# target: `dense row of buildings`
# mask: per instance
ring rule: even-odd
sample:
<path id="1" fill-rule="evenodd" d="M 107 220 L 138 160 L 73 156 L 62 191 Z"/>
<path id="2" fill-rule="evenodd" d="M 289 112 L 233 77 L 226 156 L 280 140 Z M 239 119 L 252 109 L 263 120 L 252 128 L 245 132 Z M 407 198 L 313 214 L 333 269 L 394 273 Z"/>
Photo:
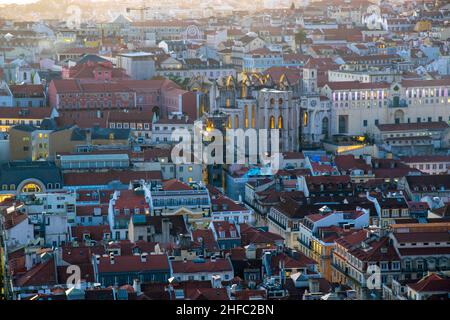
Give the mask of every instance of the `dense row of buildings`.
<path id="1" fill-rule="evenodd" d="M 386 1 L 379 5 L 379 15 L 369 10 L 372 1 L 356 0 L 309 4 L 285 3 L 282 9 L 257 0 L 255 7 L 231 12 L 219 5 L 214 16 L 185 17 L 181 7 L 177 17 L 151 18 L 143 7 L 139 18 L 113 4 L 116 16 L 108 21 L 84 21 L 76 28 L 56 19 L 25 22 L 0 18 L 0 188 L 0 217 L 2 296 L 8 299 L 35 300 L 342 300 L 365 299 L 404 300 L 448 300 L 450 289 L 450 171 L 450 24 L 450 6 L 442 1 L 423 1 L 419 7 L 412 1 Z M 209 147 L 214 132 L 224 134 L 239 129 L 276 130 L 279 140 L 278 167 L 250 161 L 205 163 L 203 155 L 180 163 L 172 156 L 182 139 L 173 133 L 182 132 L 202 136 L 192 147 Z M 248 140 L 243 150 L 235 145 L 232 151 L 248 154 L 257 141 Z M 275 150 L 271 140 L 267 155 Z"/>

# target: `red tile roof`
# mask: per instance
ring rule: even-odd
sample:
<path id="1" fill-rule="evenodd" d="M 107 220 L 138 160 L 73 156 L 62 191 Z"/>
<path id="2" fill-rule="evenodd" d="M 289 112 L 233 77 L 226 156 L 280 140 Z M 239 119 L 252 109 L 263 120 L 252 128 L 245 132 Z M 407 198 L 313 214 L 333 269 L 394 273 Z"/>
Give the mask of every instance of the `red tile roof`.
<path id="1" fill-rule="evenodd" d="M 302 78 L 302 74 L 300 70 L 295 68 L 281 67 L 279 67 L 275 66 L 268 69 L 263 72 L 264 75 L 269 75 L 271 78 L 275 83 L 279 83 L 280 80 L 283 75 L 287 78 L 288 82 L 292 85 L 296 83 Z"/>
<path id="2" fill-rule="evenodd" d="M 305 159 L 303 152 L 283 152 L 283 158 L 286 160 L 291 160 L 295 159 L 296 160 L 300 160 Z"/>
<path id="3" fill-rule="evenodd" d="M 92 254 L 104 254 L 105 251 L 103 246 L 100 245 L 96 246 L 80 246 L 76 247 L 68 245 L 61 247 L 62 255 L 62 260 L 70 264 L 77 264 L 75 265 L 91 263 L 91 258 Z"/>
<path id="4" fill-rule="evenodd" d="M 320 184 L 336 184 L 340 183 L 347 184 L 351 182 L 351 180 L 350 176 L 346 175 L 342 175 L 340 176 L 309 176 L 305 177 L 307 184 L 319 185 Z"/>
<path id="5" fill-rule="evenodd" d="M 372 89 L 385 89 L 390 88 L 390 84 L 381 82 L 371 83 L 364 83 L 356 81 L 343 81 L 341 82 L 328 82 L 327 85 L 330 89 L 335 91 L 344 90 L 351 90 Z"/>
<path id="6" fill-rule="evenodd" d="M 4 225 L 5 230 L 9 230 L 20 224 L 26 220 L 28 219 L 28 215 L 29 214 L 17 212 L 16 210 L 10 213 L 6 213 L 3 215 L 4 221 L 3 223 Z"/>
<path id="7" fill-rule="evenodd" d="M 267 298 L 267 294 L 266 290 L 260 290 L 256 289 L 254 290 L 248 289 L 244 289 L 246 290 L 239 290 L 231 293 L 232 296 L 237 300 L 249 300 L 256 297 L 261 298 L 264 300 L 268 299 Z"/>
<path id="8" fill-rule="evenodd" d="M 21 85 L 10 85 L 9 87 L 14 97 L 20 95 L 20 97 L 26 96 L 27 97 L 45 97 L 45 90 L 44 86 L 40 84 L 36 85 L 32 84 L 25 84 Z"/>
<path id="9" fill-rule="evenodd" d="M 15 281 L 15 285 L 21 287 L 31 286 L 52 285 L 56 284 L 56 279 L 54 258 L 36 265 L 24 274 L 18 277 Z"/>
<path id="10" fill-rule="evenodd" d="M 403 233 L 397 232 L 393 234 L 399 243 L 406 243 L 429 242 L 450 242 L 450 234 L 447 230 L 447 232 L 407 232 Z"/>
<path id="11" fill-rule="evenodd" d="M 105 247 L 107 249 L 120 249 L 120 256 L 128 256 L 132 255 L 136 252 L 141 253 L 147 253 L 149 254 L 155 252 L 155 248 L 157 244 L 156 242 L 149 242 L 141 240 L 135 241 L 137 242 L 132 242 L 128 240 L 123 240 L 119 241 L 116 241 L 112 243 L 108 243 Z"/>
<path id="12" fill-rule="evenodd" d="M 416 292 L 450 292 L 450 279 L 442 277 L 434 273 L 433 273 L 423 278 L 416 283 L 412 283 L 406 285 Z"/>
<path id="13" fill-rule="evenodd" d="M 410 87 L 418 88 L 429 87 L 442 86 L 446 86 L 450 85 L 450 78 L 444 78 L 446 79 L 426 80 L 403 80 L 400 84 L 406 88 L 412 88 Z"/>
<path id="14" fill-rule="evenodd" d="M 33 108 L 13 107 L 0 107 L 0 119 L 34 119 L 39 120 L 51 117 L 52 109 L 47 107 L 42 108 L 38 107 Z"/>
<path id="15" fill-rule="evenodd" d="M 423 130 L 443 130 L 448 128 L 449 126 L 446 122 L 442 121 L 438 122 L 429 122 L 411 123 L 389 124 L 381 124 L 377 125 L 380 131 L 400 131 Z"/>
<path id="16" fill-rule="evenodd" d="M 275 242 L 284 241 L 283 237 L 275 233 L 263 231 L 257 228 L 251 226 L 247 224 L 240 224 L 241 240 L 241 244 L 244 246 L 250 244 L 275 244 Z"/>
<path id="17" fill-rule="evenodd" d="M 412 248 L 400 248 L 398 249 L 399 253 L 402 257 L 409 256 L 429 256 L 430 254 L 435 255 L 449 255 L 450 253 L 450 247 L 438 247 L 434 247 Z"/>
<path id="18" fill-rule="evenodd" d="M 211 202 L 213 207 L 212 210 L 214 212 L 228 212 L 233 211 L 246 212 L 250 210 L 243 204 L 239 203 L 238 203 L 227 197 L 223 195 L 215 197 L 212 197 Z"/>
<path id="19" fill-rule="evenodd" d="M 450 155 L 427 155 L 423 156 L 419 156 L 403 157 L 400 158 L 402 162 L 409 163 L 413 163 L 442 162 L 450 162 Z"/>
<path id="20" fill-rule="evenodd" d="M 220 272 L 233 271 L 232 265 L 228 259 L 219 258 L 214 261 L 208 260 L 204 260 L 204 262 L 184 261 L 172 261 L 172 267 L 173 273 L 200 273 L 211 272 L 209 273 Z"/>
<path id="21" fill-rule="evenodd" d="M 216 234 L 218 240 L 229 238 L 240 238 L 240 236 L 239 231 L 234 223 L 231 223 L 227 221 L 213 221 L 212 224 Z M 231 237 L 231 233 L 232 229 L 236 231 L 236 237 Z M 224 237 L 220 237 L 220 233 L 222 230 L 224 233 Z"/>
<path id="22" fill-rule="evenodd" d="M 362 229 L 363 230 L 357 230 L 350 234 L 340 238 L 336 240 L 336 243 L 348 249 L 349 249 L 354 246 L 361 243 L 362 241 L 366 239 L 369 232 L 370 231 L 366 230 Z"/>
<path id="23" fill-rule="evenodd" d="M 162 186 L 164 191 L 177 191 L 192 190 L 192 188 L 188 185 L 176 179 L 173 179 L 169 180 L 163 181 Z"/>
<path id="24" fill-rule="evenodd" d="M 336 165 L 339 170 L 345 170 L 345 171 L 349 170 L 358 169 L 362 170 L 366 173 L 371 170 L 371 166 L 368 165 L 365 161 L 366 160 L 356 158 L 352 155 L 337 155 L 334 160 Z"/>
<path id="25" fill-rule="evenodd" d="M 76 211 L 76 216 L 79 217 L 91 217 L 95 215 L 94 213 L 96 209 L 100 209 L 100 215 L 103 216 L 107 216 L 108 212 L 108 207 L 110 207 L 106 204 L 102 205 L 96 205 L 98 206 L 92 205 L 88 205 L 78 206 L 77 204 Z"/>
<path id="26" fill-rule="evenodd" d="M 159 271 L 169 271 L 170 268 L 168 259 L 166 255 L 148 255 L 145 262 L 141 261 L 141 256 L 136 256 L 114 256 L 114 264 L 111 263 L 110 257 L 100 257 L 100 261 L 98 267 L 99 273 L 108 273 L 131 272 Z"/>
<path id="27" fill-rule="evenodd" d="M 185 297 L 186 299 L 195 300 L 200 300 L 204 301 L 205 300 L 219 300 L 223 301 L 225 300 L 229 300 L 228 293 L 226 288 L 186 288 L 185 291 Z"/>
<path id="28" fill-rule="evenodd" d="M 194 244 L 194 245 L 199 246 L 204 245 L 205 249 L 210 252 L 215 252 L 219 251 L 219 247 L 216 241 L 212 232 L 212 230 L 208 229 L 197 229 L 193 231 L 192 232 L 192 237 Z"/>
<path id="29" fill-rule="evenodd" d="M 144 192 L 137 192 L 133 190 L 120 190 L 120 196 L 116 200 L 114 205 L 114 209 L 118 209 L 122 214 L 124 209 L 129 209 L 132 215 L 134 209 L 139 208 L 140 210 L 140 214 L 144 214 L 149 207 L 149 205 L 146 201 Z"/>
<path id="30" fill-rule="evenodd" d="M 283 260 L 285 269 L 297 269 L 308 268 L 312 265 L 316 265 L 317 263 L 303 254 L 299 252 L 296 257 L 291 257 L 284 253 L 280 253 L 276 255 L 271 257 L 270 264 L 272 269 L 274 273 L 279 273 L 279 262 Z"/>
<path id="31" fill-rule="evenodd" d="M 90 236 L 90 240 L 99 241 L 105 240 L 104 239 L 104 234 L 109 233 L 107 234 L 111 234 L 111 231 L 109 225 L 99 225 L 97 226 L 73 226 L 71 227 L 72 237 L 76 237 L 78 242 L 84 241 L 83 239 L 83 235 L 86 234 Z"/>

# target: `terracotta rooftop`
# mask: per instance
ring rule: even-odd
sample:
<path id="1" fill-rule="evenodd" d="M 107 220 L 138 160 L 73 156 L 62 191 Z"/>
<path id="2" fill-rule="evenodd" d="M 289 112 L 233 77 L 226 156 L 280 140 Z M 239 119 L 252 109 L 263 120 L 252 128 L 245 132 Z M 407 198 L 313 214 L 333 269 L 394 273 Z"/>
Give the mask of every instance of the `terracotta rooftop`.
<path id="1" fill-rule="evenodd" d="M 203 273 L 207 272 L 212 273 L 217 272 L 232 271 L 233 269 L 231 264 L 228 259 L 217 258 L 215 261 L 207 260 L 202 261 L 204 262 L 188 261 L 172 261 L 172 269 L 174 273 Z"/>
<path id="2" fill-rule="evenodd" d="M 114 263 L 111 263 L 111 257 L 100 257 L 100 261 L 98 267 L 99 273 L 108 273 L 131 272 L 161 271 L 169 271 L 170 269 L 168 260 L 167 255 L 147 255 L 146 261 L 144 263 L 141 259 L 141 256 L 114 256 Z"/>

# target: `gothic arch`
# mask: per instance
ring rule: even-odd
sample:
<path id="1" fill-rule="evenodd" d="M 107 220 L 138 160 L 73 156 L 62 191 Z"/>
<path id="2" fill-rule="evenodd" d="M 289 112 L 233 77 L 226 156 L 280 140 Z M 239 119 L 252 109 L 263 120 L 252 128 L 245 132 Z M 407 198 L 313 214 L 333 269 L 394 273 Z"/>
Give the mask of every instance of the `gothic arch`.
<path id="1" fill-rule="evenodd" d="M 247 129 L 249 126 L 249 117 L 248 106 L 249 105 L 245 104 L 244 109 L 244 127 Z"/>
<path id="2" fill-rule="evenodd" d="M 283 129 L 283 117 L 280 115 L 278 118 L 278 129 Z"/>
<path id="3" fill-rule="evenodd" d="M 404 121 L 404 114 L 403 110 L 396 110 L 394 114 L 394 117 L 395 123 L 403 123 Z"/>
<path id="4" fill-rule="evenodd" d="M 324 135 L 324 138 L 327 139 L 329 134 L 329 121 L 328 117 L 325 116 L 322 120 L 322 125 L 321 132 L 322 130 L 322 135 Z"/>
<path id="5" fill-rule="evenodd" d="M 251 127 L 254 128 L 255 128 L 256 116 L 256 105 L 254 104 L 252 105 L 251 114 Z"/>
<path id="6" fill-rule="evenodd" d="M 270 129 L 275 129 L 275 117 L 273 116 L 270 117 L 269 125 Z"/>

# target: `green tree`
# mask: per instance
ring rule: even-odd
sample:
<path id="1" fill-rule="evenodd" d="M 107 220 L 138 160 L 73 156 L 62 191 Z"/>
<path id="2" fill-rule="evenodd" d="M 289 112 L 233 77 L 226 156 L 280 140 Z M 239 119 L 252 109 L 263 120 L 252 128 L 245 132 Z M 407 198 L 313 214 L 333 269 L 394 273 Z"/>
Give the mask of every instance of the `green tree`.
<path id="1" fill-rule="evenodd" d="M 301 29 L 296 33 L 295 34 L 295 42 L 298 49 L 300 52 L 303 43 L 305 42 L 306 38 L 306 34 L 304 30 L 302 29 Z"/>

